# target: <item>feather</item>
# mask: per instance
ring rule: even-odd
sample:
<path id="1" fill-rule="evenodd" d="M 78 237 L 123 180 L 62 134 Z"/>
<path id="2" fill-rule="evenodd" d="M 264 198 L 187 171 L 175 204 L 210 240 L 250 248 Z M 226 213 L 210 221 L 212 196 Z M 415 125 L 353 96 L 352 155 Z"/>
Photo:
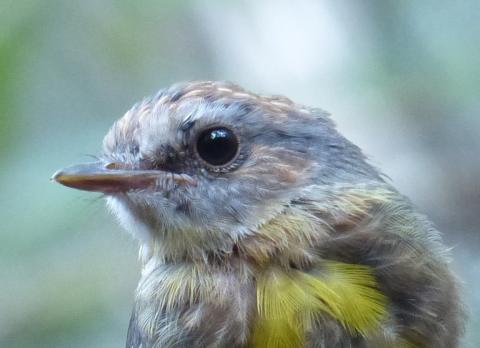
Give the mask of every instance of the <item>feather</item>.
<path id="1" fill-rule="evenodd" d="M 353 336 L 359 335 L 366 336 L 378 330 L 386 314 L 386 298 L 377 288 L 377 283 L 371 271 L 367 266 L 326 261 L 317 273 L 307 273 L 297 270 L 286 271 L 278 268 L 269 269 L 262 273 L 257 280 L 257 307 L 258 317 L 249 347 L 304 347 L 305 333 L 312 329 L 317 317 L 326 315 L 336 320 Z"/>

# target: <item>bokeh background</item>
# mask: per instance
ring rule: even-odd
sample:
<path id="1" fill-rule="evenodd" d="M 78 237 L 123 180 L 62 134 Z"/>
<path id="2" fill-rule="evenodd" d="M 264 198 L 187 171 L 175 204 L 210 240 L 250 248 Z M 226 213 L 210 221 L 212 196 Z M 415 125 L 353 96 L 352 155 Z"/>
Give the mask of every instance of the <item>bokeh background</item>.
<path id="1" fill-rule="evenodd" d="M 102 138 L 113 121 L 122 115 L 134 102 L 175 81 L 198 79 L 228 79 L 260 93 L 284 94 L 299 102 L 322 107 L 332 113 L 341 131 L 365 150 L 375 165 L 381 167 L 399 189 L 411 197 L 419 209 L 430 216 L 453 248 L 455 268 L 464 281 L 464 294 L 470 315 L 464 347 L 480 347 L 480 230 L 480 136 L 480 1 L 474 0 L 452 2 L 434 0 L 412 1 L 315 1 L 267 0 L 232 1 L 206 0 L 178 1 L 124 1 L 0 0 L 0 346 L 13 348 L 46 347 L 123 347 L 135 287 L 139 274 L 135 241 L 117 226 L 96 195 L 74 191 L 49 182 L 49 177 L 58 167 L 90 159 L 87 155 L 99 153 Z"/>

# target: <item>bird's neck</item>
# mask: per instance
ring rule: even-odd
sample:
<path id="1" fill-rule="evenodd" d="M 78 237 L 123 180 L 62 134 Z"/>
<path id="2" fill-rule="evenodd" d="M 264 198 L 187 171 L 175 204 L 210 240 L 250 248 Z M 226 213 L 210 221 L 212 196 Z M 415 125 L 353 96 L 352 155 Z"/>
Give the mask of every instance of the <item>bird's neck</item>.
<path id="1" fill-rule="evenodd" d="M 330 238 L 335 231 L 347 228 L 370 214 L 372 207 L 380 205 L 392 199 L 395 194 L 388 186 L 382 187 L 377 184 L 372 187 L 368 185 L 360 185 L 332 187 L 333 192 L 324 192 L 313 199 L 303 199 L 291 204 L 276 216 L 265 223 L 261 224 L 254 230 L 240 236 L 234 234 L 210 234 L 208 238 L 199 238 L 198 234 L 187 231 L 180 231 L 152 239 L 140 246 L 140 256 L 145 268 L 160 264 L 189 264 L 210 267 L 215 269 L 219 267 L 230 268 L 245 264 L 262 267 L 274 264 L 289 267 L 293 266 L 302 268 L 309 265 L 310 260 L 316 255 L 311 255 L 310 251 Z"/>
<path id="2" fill-rule="evenodd" d="M 135 315 L 146 332 L 157 332 L 162 324 L 156 318 L 168 318 L 171 313 L 176 324 L 177 313 L 187 313 L 186 309 L 211 308 L 235 314 L 242 325 L 228 330 L 235 330 L 243 343 L 247 342 L 251 328 L 251 320 L 258 317 L 256 302 L 260 293 L 263 299 L 283 298 L 287 295 L 282 284 L 292 285 L 291 278 L 299 276 L 302 280 L 308 272 L 303 271 L 320 265 L 336 265 L 324 257 L 317 247 L 337 239 L 338 225 L 346 229 L 355 224 L 355 220 L 367 216 L 375 204 L 382 204 L 390 193 L 377 191 L 356 190 L 351 191 L 338 191 L 327 200 L 298 201 L 248 235 L 214 250 L 202 248 L 198 245 L 173 244 L 167 245 L 173 241 L 158 239 L 142 246 L 140 254 L 144 262 L 141 278 L 136 291 L 135 302 Z M 196 310 L 194 326 L 201 327 L 202 323 L 212 320 L 212 316 L 207 317 Z M 225 326 L 232 322 L 224 321 L 215 326 L 215 332 L 226 331 Z M 336 292 L 332 284 L 322 282 L 320 289 L 328 288 L 328 293 Z M 302 294 L 298 298 L 317 298 L 317 294 Z M 172 245 L 177 247 L 175 254 L 168 251 Z M 259 341 L 255 332 L 253 336 L 254 341 L 262 342 L 262 334 Z M 299 287 L 287 286 L 286 291 L 293 289 Z M 180 335 L 181 332 L 173 331 L 171 335 Z M 351 303 L 350 298 L 345 297 L 345 303 Z M 351 270 L 350 265 L 344 264 L 347 270 Z M 183 247 L 184 252 L 180 253 L 179 245 Z M 340 319 L 349 325 L 353 323 Z M 256 346 L 266 346 L 260 343 Z M 222 318 L 221 312 L 217 317 Z"/>

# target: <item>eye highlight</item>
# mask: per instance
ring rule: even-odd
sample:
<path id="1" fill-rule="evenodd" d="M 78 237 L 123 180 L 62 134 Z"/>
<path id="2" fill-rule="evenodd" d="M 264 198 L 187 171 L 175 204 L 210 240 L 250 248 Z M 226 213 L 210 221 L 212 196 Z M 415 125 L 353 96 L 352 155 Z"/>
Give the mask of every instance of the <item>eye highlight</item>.
<path id="1" fill-rule="evenodd" d="M 196 151 L 199 157 L 208 165 L 217 167 L 220 166 L 224 166 L 231 163 L 237 156 L 239 151 L 239 142 L 238 138 L 232 130 L 224 127 L 214 127 L 205 130 L 199 134 L 196 144 Z"/>

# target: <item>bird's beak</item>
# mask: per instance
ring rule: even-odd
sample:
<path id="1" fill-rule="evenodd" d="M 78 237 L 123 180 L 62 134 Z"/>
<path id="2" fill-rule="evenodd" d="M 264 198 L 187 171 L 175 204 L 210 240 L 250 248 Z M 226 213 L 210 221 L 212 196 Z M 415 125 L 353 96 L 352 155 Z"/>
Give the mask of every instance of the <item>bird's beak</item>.
<path id="1" fill-rule="evenodd" d="M 192 177 L 185 174 L 179 174 L 157 170 L 120 169 L 123 167 L 115 163 L 94 162 L 76 165 L 61 169 L 54 174 L 51 179 L 63 185 L 76 189 L 106 193 L 125 192 L 130 190 L 152 188 L 158 187 L 159 188 L 172 187 L 175 185 L 194 185 L 195 183 Z"/>

